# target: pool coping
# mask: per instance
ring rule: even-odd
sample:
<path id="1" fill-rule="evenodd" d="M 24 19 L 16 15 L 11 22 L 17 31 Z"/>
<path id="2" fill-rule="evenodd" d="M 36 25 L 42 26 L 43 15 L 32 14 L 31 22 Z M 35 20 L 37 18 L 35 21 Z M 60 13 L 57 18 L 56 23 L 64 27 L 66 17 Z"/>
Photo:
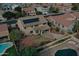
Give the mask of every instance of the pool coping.
<path id="1" fill-rule="evenodd" d="M 1 43 L 0 45 L 8 43 L 9 44 L 11 45 L 4 49 L 4 50 L 1 54 L 0 52 L 0 56 L 4 54 L 8 48 L 12 47 L 13 46 L 13 42 L 4 42 L 6 43 Z"/>

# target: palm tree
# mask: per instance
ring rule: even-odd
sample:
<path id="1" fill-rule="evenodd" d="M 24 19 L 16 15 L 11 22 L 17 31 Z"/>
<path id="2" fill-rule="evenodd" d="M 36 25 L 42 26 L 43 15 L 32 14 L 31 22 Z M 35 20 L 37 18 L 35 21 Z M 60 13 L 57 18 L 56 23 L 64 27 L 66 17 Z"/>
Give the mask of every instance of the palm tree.
<path id="1" fill-rule="evenodd" d="M 13 29 L 10 33 L 10 37 L 11 41 L 13 41 L 15 48 L 17 52 L 18 55 L 18 51 L 16 46 L 15 41 L 19 40 L 23 37 L 22 36 L 21 32 L 17 29 Z"/>

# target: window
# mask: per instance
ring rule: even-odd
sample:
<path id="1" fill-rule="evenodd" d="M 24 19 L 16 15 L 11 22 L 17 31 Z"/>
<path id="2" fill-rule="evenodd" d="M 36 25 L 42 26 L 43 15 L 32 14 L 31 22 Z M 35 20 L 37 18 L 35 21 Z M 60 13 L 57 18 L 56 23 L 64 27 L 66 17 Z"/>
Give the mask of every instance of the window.
<path id="1" fill-rule="evenodd" d="M 42 32 L 43 33 L 44 33 L 48 31 L 48 29 L 47 29 Z"/>
<path id="2" fill-rule="evenodd" d="M 60 26 L 60 24 L 57 25 Z"/>
<path id="3" fill-rule="evenodd" d="M 46 23 L 43 23 L 44 26 Z"/>
<path id="4" fill-rule="evenodd" d="M 63 24 L 62 27 L 64 28 Z"/>
<path id="5" fill-rule="evenodd" d="M 23 28 L 26 29 L 26 27 Z"/>
<path id="6" fill-rule="evenodd" d="M 31 27 L 33 27 L 32 25 Z"/>
<path id="7" fill-rule="evenodd" d="M 30 31 L 30 33 L 33 33 L 33 31 Z"/>
<path id="8" fill-rule="evenodd" d="M 34 25 L 37 26 L 39 25 Z"/>
<path id="9" fill-rule="evenodd" d="M 6 9 L 9 10 L 9 8 Z"/>
<path id="10" fill-rule="evenodd" d="M 36 29 L 36 33 L 39 33 L 38 29 L 37 31 Z"/>
<path id="11" fill-rule="evenodd" d="M 57 22 L 54 23 L 57 24 Z"/>

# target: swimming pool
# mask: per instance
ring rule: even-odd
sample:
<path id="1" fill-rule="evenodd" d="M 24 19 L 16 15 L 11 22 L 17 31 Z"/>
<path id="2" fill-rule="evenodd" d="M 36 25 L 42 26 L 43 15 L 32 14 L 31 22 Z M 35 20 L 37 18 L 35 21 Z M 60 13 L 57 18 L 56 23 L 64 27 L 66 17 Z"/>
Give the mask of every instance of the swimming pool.
<path id="1" fill-rule="evenodd" d="M 77 56 L 77 52 L 73 49 L 61 49 L 63 50 L 58 50 L 55 54 L 55 56 Z"/>
<path id="2" fill-rule="evenodd" d="M 11 42 L 4 42 L 6 43 L 1 43 L 0 46 L 0 55 L 3 55 L 7 49 L 13 46 L 13 43 Z"/>

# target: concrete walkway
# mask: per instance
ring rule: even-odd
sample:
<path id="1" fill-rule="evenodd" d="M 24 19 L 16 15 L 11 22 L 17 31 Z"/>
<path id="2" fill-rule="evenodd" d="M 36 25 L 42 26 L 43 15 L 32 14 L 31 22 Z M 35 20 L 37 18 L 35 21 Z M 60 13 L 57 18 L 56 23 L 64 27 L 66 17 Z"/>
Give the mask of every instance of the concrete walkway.
<path id="1" fill-rule="evenodd" d="M 68 38 L 67 40 L 63 41 L 65 42 L 68 42 L 66 41 L 70 40 L 71 37 L 72 37 L 77 34 L 75 33 L 64 37 L 60 39 L 57 39 L 56 41 L 48 43 L 48 44 L 38 47 L 38 49 L 45 48 L 41 51 L 39 52 L 44 52 L 45 51 L 56 46 L 63 44 L 63 42 L 62 43 L 57 44 L 53 45 L 55 43 L 61 40 L 63 40 L 67 38 Z M 69 38 L 67 37 L 70 37 L 70 38 Z"/>

